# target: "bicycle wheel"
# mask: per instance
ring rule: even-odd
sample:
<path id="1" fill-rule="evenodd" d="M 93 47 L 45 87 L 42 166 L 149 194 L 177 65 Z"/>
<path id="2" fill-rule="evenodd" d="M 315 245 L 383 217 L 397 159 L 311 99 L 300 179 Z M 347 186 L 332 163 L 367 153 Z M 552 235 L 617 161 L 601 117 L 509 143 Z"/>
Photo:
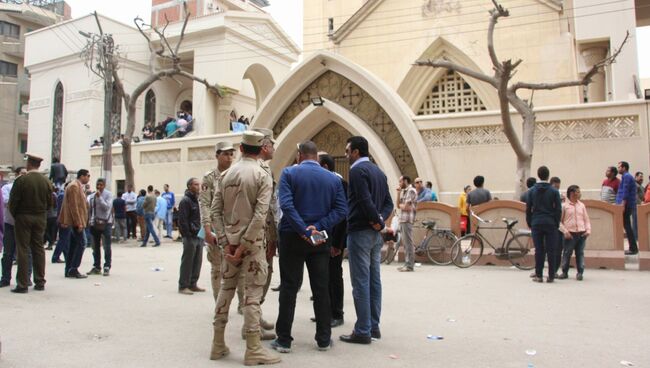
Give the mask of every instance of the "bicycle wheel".
<path id="1" fill-rule="evenodd" d="M 451 232 L 445 231 L 432 234 L 427 240 L 427 247 L 426 245 L 427 255 L 431 262 L 438 265 L 448 265 L 452 262 L 451 253 L 452 247 L 458 238 Z"/>
<path id="2" fill-rule="evenodd" d="M 534 246 L 531 234 L 521 233 L 523 234 L 518 234 L 508 241 L 506 247 L 506 251 L 509 261 L 516 267 L 522 270 L 529 270 L 533 269 L 535 265 L 534 250 Z"/>
<path id="3" fill-rule="evenodd" d="M 399 246 L 400 243 L 396 243 L 392 244 L 392 246 L 389 244 L 386 250 L 386 258 L 385 262 L 388 266 L 390 264 L 394 261 L 395 257 L 395 256 L 398 252 Z"/>
<path id="4" fill-rule="evenodd" d="M 472 234 L 468 234 L 458 239 L 452 247 L 451 254 L 451 259 L 454 264 L 455 265 L 461 268 L 467 268 L 475 264 L 480 258 L 483 252 L 483 242 L 479 236 Z"/>

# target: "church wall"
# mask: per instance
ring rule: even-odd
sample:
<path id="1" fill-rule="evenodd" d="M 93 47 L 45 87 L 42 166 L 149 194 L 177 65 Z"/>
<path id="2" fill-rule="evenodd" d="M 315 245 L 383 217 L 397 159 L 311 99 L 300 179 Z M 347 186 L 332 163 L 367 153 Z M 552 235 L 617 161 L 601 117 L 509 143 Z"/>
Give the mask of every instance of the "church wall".
<path id="1" fill-rule="evenodd" d="M 582 189 L 583 197 L 587 199 L 599 199 L 600 188 L 607 166 L 615 166 L 620 161 L 629 161 L 632 172 L 649 172 L 650 165 L 649 156 L 647 102 L 627 102 L 617 104 L 607 103 L 549 108 L 537 112 L 538 126 L 531 170 L 534 177 L 538 166 L 545 165 L 550 168 L 551 176 L 561 177 L 563 191 L 571 184 L 578 184 Z M 513 151 L 501 131 L 499 114 L 495 110 L 489 112 L 417 118 L 416 122 L 431 156 L 423 159 L 429 160 L 435 169 L 439 185 L 435 190 L 440 193 L 441 201 L 454 205 L 464 185 L 472 185 L 473 176 L 482 175 L 486 177 L 486 187 L 492 191 L 493 195 L 502 199 L 512 199 L 514 191 L 516 159 Z M 514 116 L 514 122 L 519 121 L 518 117 Z"/>
<path id="2" fill-rule="evenodd" d="M 480 5 L 474 3 L 462 6 L 459 11 L 443 12 L 436 14 L 423 15 L 422 9 L 418 7 L 407 8 L 402 1 L 386 0 L 366 20 L 334 49 L 373 72 L 396 90 L 411 66 L 438 37 L 443 37 L 470 57 L 484 73 L 493 74 L 487 47 L 488 12 L 491 8 L 491 2 Z M 500 20 L 495 29 L 495 49 L 500 60 L 513 59 L 524 59 L 513 81 L 522 80 L 544 82 L 567 80 L 575 78 L 571 35 L 562 32 L 559 13 L 533 0 L 508 2 L 512 16 Z M 568 88 L 559 91 L 535 93 L 536 106 L 579 103 L 579 92 L 578 88 Z"/>

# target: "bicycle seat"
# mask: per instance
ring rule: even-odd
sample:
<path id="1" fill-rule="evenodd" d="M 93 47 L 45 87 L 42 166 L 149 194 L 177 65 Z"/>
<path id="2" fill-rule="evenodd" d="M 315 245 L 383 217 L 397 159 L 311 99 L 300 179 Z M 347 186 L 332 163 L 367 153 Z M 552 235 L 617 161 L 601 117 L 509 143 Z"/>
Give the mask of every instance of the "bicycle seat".
<path id="1" fill-rule="evenodd" d="M 422 225 L 429 229 L 434 229 L 437 222 L 428 220 L 429 221 L 424 221 L 423 220 Z"/>
<path id="2" fill-rule="evenodd" d="M 510 228 L 511 228 L 518 223 L 518 220 L 515 219 L 503 218 L 503 222 L 506 223 L 507 227 Z"/>

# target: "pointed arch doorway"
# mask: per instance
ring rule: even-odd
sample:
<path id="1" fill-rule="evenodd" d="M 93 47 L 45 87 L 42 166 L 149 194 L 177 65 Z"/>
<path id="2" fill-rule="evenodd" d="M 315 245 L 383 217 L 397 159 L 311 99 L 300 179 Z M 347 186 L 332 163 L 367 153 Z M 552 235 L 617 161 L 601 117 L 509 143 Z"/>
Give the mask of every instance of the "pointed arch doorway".
<path id="1" fill-rule="evenodd" d="M 413 114 L 401 98 L 383 82 L 363 68 L 337 54 L 322 51 L 313 55 L 296 68 L 290 75 L 271 92 L 258 111 L 252 126 L 273 129 L 276 139 L 276 154 L 271 166 L 276 175 L 294 160 L 296 143 L 309 139 L 314 139 L 336 145 L 344 150 L 346 134 L 364 136 L 369 142 L 370 154 L 386 174 L 391 186 L 396 185 L 400 175 L 422 176 L 436 182 L 435 172 L 430 164 L 429 154 L 418 130 L 413 121 Z M 321 97 L 324 102 L 322 106 L 314 106 L 311 97 Z M 333 152 L 337 156 L 335 148 L 327 148 Z"/>

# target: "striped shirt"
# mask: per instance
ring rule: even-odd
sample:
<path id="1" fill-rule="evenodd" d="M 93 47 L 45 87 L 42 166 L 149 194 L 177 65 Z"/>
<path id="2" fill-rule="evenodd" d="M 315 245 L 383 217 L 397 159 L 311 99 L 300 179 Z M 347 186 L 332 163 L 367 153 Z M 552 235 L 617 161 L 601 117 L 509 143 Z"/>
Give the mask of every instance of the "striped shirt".
<path id="1" fill-rule="evenodd" d="M 400 212 L 399 223 L 414 223 L 416 215 L 417 198 L 418 196 L 416 189 L 410 185 L 401 191 L 400 198 L 400 208 L 404 207 Z"/>

